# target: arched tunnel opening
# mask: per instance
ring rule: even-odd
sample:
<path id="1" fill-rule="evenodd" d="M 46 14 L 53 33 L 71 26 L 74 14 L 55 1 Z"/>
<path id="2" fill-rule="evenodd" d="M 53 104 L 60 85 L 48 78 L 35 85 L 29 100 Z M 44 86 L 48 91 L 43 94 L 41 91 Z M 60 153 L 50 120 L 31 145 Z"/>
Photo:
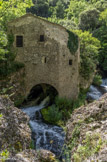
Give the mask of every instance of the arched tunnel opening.
<path id="1" fill-rule="evenodd" d="M 40 104 L 42 100 L 43 101 L 48 95 L 49 97 L 49 104 L 53 104 L 55 100 L 55 98 L 58 94 L 58 91 L 52 86 L 48 84 L 42 83 L 43 84 L 39 84 L 35 86 L 31 89 L 26 101 L 27 102 L 32 102 L 32 105 Z"/>

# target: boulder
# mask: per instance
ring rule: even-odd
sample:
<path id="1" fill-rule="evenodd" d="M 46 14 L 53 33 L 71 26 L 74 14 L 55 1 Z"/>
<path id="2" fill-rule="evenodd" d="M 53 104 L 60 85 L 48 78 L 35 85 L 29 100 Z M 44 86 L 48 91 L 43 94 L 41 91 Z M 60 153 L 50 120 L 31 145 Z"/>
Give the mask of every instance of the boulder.
<path id="1" fill-rule="evenodd" d="M 75 110 L 74 111 L 70 119 L 67 123 L 66 128 L 67 126 L 67 135 L 66 140 L 69 147 L 71 151 L 71 161 L 78 162 L 85 162 L 95 161 L 106 162 L 107 158 L 107 114 L 107 92 L 104 96 L 97 101 L 96 101 L 85 106 L 83 106 Z"/>
<path id="2" fill-rule="evenodd" d="M 7 96 L 0 96 L 0 130 L 0 151 L 2 151 L 6 149 L 9 150 L 10 154 L 12 152 L 20 151 L 26 149 L 28 149 L 30 145 L 31 139 L 31 131 L 28 125 L 29 119 L 29 117 L 23 112 L 19 109 L 15 107 L 14 106 L 14 105 Z"/>

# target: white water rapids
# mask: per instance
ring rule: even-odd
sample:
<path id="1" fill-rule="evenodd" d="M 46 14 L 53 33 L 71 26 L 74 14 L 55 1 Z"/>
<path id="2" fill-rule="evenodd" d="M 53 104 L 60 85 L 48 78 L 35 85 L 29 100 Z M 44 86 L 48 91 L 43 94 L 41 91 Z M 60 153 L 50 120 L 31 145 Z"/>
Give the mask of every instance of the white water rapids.
<path id="1" fill-rule="evenodd" d="M 64 143 L 65 138 L 65 134 L 62 128 L 60 127 L 51 125 L 44 123 L 40 110 L 43 108 L 44 108 L 45 103 L 47 102 L 47 98 L 38 106 L 29 107 L 25 108 L 22 108 L 22 111 L 26 113 L 30 118 L 30 119 L 29 123 L 32 131 L 32 137 L 34 141 L 35 149 L 44 149 L 49 150 L 54 153 L 56 154 L 56 156 L 60 157 Z"/>
<path id="2" fill-rule="evenodd" d="M 107 93 L 107 78 L 103 79 L 102 80 L 102 84 L 99 86 L 97 86 L 91 85 L 88 93 L 87 94 L 87 98 L 93 100 L 97 100 L 105 93 Z"/>

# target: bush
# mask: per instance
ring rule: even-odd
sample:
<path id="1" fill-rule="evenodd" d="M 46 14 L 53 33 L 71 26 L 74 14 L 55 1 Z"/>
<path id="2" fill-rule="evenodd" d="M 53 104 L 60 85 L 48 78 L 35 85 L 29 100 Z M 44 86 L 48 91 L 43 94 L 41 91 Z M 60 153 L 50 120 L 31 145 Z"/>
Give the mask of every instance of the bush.
<path id="1" fill-rule="evenodd" d="M 79 95 L 77 99 L 73 101 L 73 110 L 85 104 L 86 99 L 86 95 L 88 91 L 88 89 L 80 89 L 80 91 Z"/>
<path id="2" fill-rule="evenodd" d="M 73 30 L 73 32 L 74 32 L 79 36 L 80 40 L 80 74 L 84 79 L 89 80 L 91 78 L 92 74 L 96 73 L 95 72 L 96 66 L 98 63 L 98 59 L 99 51 L 98 51 L 100 47 L 100 41 L 94 37 L 87 31 L 82 32 L 81 30 Z"/>
<path id="3" fill-rule="evenodd" d="M 94 77 L 93 81 L 93 85 L 100 86 L 102 82 L 102 77 L 100 75 L 96 74 Z"/>
<path id="4" fill-rule="evenodd" d="M 54 105 L 53 105 L 49 107 L 41 110 L 44 120 L 48 122 L 49 123 L 53 124 L 57 124 L 58 122 L 58 121 L 62 120 L 62 112 L 59 111 L 59 108 Z"/>
<path id="5" fill-rule="evenodd" d="M 0 160 L 1 162 L 5 162 L 6 160 L 9 156 L 9 152 L 6 150 L 5 150 L 1 152 L 0 155 Z"/>
<path id="6" fill-rule="evenodd" d="M 79 93 L 78 99 L 74 100 L 69 100 L 65 98 L 56 97 L 55 100 L 55 105 L 53 105 L 47 108 L 45 108 L 41 110 L 44 120 L 48 122 L 49 123 L 53 124 L 64 125 L 66 122 L 70 117 L 70 116 L 72 113 L 74 109 L 79 107 L 85 103 L 86 95 L 87 90 L 81 90 L 80 95 Z"/>

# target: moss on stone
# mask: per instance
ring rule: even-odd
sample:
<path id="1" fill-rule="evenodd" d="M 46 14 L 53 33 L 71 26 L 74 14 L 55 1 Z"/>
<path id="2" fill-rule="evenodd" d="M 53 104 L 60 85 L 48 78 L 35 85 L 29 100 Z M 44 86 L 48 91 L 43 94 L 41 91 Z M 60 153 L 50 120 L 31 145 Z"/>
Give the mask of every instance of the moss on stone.
<path id="1" fill-rule="evenodd" d="M 71 54 L 75 54 L 76 50 L 77 52 L 78 46 L 78 36 L 71 31 L 67 30 L 69 36 L 68 39 L 68 44 L 67 45 L 71 53 Z"/>
<path id="2" fill-rule="evenodd" d="M 96 153 L 100 150 L 103 143 L 101 138 L 99 134 L 91 134 L 87 133 L 86 136 L 85 140 L 82 141 L 82 145 L 79 145 L 76 152 L 73 154 L 74 162 L 81 162 L 85 160 L 87 158 Z"/>

